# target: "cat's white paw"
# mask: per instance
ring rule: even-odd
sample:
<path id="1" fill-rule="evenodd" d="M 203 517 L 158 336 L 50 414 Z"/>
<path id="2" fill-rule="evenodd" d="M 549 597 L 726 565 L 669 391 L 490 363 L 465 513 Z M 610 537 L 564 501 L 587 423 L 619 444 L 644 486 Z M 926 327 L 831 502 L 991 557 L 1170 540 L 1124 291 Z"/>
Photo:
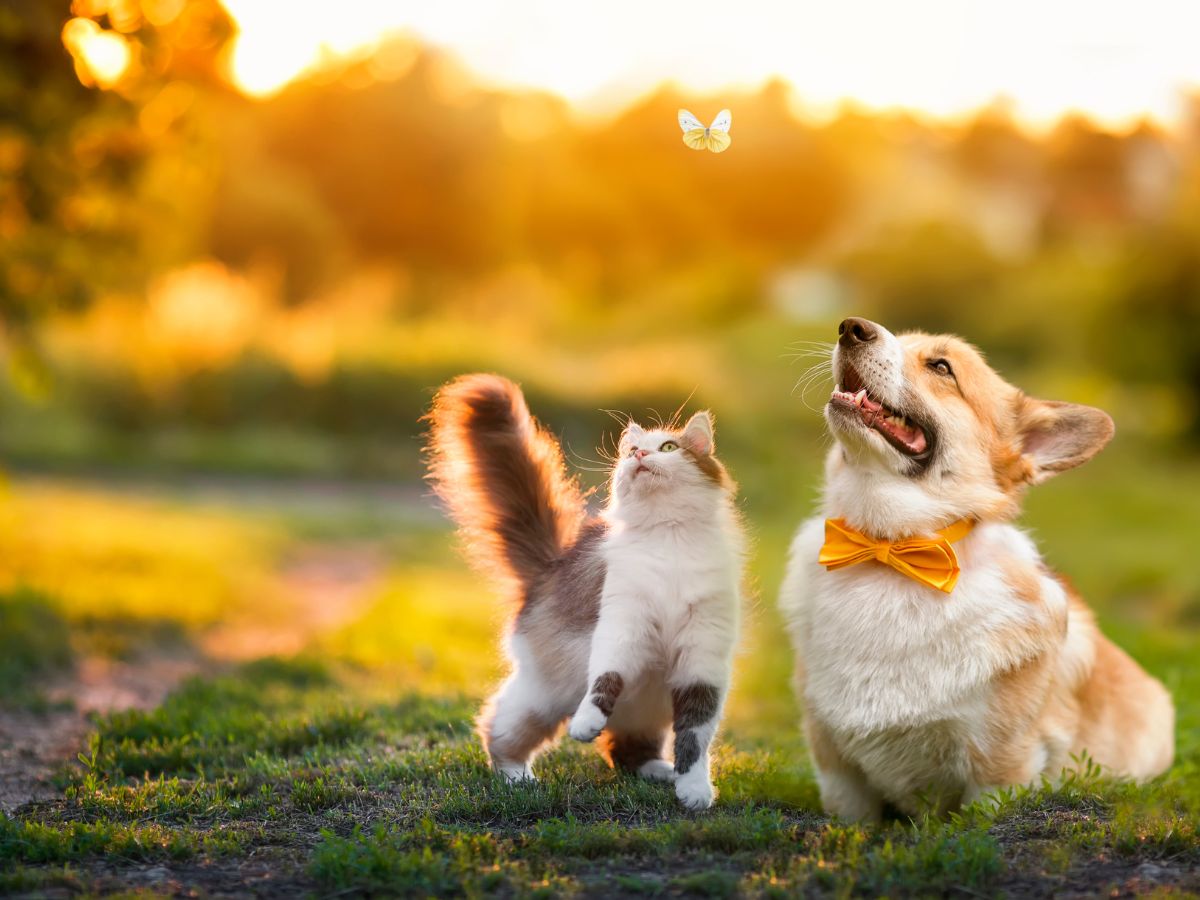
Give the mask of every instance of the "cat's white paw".
<path id="1" fill-rule="evenodd" d="M 573 717 L 569 726 L 569 734 L 573 739 L 583 742 L 591 742 L 600 734 L 607 722 L 607 717 L 592 703 L 585 700 Z"/>
<path id="2" fill-rule="evenodd" d="M 662 759 L 653 759 L 641 765 L 636 771 L 639 776 L 648 780 L 664 782 L 676 782 L 677 775 L 672 764 Z"/>
<path id="3" fill-rule="evenodd" d="M 702 775 L 698 777 L 693 776 L 689 773 L 678 778 L 675 783 L 677 796 L 681 803 L 689 810 L 696 811 L 707 809 L 712 806 L 714 798 L 714 789 L 710 780 Z"/>
<path id="4" fill-rule="evenodd" d="M 513 764 L 504 764 L 498 765 L 496 770 L 504 779 L 507 783 L 520 783 L 522 782 L 533 783 L 537 781 L 529 763 L 523 764 Z"/>

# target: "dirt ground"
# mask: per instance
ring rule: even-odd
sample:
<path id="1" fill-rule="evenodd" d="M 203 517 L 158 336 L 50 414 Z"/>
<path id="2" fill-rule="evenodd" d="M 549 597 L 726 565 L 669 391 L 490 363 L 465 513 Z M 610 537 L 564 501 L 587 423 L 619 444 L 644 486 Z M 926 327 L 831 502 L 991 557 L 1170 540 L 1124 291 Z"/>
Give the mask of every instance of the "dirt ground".
<path id="1" fill-rule="evenodd" d="M 234 662 L 267 655 L 296 653 L 318 634 L 352 621 L 364 608 L 383 573 L 384 559 L 378 547 L 367 543 L 314 544 L 302 546 L 281 563 L 279 575 L 290 606 L 286 615 L 268 624 L 252 618 L 224 623 L 204 636 L 197 647 L 185 644 L 148 648 L 124 661 L 91 656 L 79 661 L 72 672 L 37 686 L 51 708 L 41 711 L 0 709 L 0 811 L 9 812 L 27 803 L 52 798 L 57 792 L 50 780 L 56 771 L 84 749 L 92 717 L 126 709 L 150 709 L 158 706 L 172 689 L 190 676 L 214 673 Z"/>

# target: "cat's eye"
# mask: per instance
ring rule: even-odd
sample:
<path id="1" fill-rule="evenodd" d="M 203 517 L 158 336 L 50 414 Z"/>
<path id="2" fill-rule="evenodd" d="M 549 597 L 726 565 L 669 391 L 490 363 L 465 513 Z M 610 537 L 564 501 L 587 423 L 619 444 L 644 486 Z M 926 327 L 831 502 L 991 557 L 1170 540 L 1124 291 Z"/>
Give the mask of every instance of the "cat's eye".
<path id="1" fill-rule="evenodd" d="M 660 445 L 659 450 L 661 452 L 671 452 L 679 449 L 679 445 L 674 441 L 669 440 Z"/>
<path id="2" fill-rule="evenodd" d="M 946 376 L 953 376 L 953 371 L 948 361 L 944 359 L 932 359 L 927 362 L 927 366 L 941 375 Z"/>

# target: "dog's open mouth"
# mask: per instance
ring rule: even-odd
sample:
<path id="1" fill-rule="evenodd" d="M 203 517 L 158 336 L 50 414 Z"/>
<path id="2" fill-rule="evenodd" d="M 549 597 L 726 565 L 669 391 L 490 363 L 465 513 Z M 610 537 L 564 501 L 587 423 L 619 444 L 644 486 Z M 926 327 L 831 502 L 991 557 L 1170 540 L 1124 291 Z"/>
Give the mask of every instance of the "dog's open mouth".
<path id="1" fill-rule="evenodd" d="M 930 442 L 925 428 L 902 412 L 892 410 L 871 397 L 860 376 L 852 366 L 846 365 L 841 383 L 831 396 L 831 404 L 849 411 L 857 412 L 865 426 L 878 432 L 896 449 L 907 456 L 920 458 L 929 450 Z"/>

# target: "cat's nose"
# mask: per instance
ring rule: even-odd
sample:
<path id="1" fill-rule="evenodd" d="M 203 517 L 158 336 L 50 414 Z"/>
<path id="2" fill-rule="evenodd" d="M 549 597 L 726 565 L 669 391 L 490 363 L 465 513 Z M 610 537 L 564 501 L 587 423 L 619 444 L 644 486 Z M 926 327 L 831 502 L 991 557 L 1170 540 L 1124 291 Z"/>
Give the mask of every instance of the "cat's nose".
<path id="1" fill-rule="evenodd" d="M 640 461 L 651 452 L 645 449 L 639 449 L 635 451 L 635 458 Z"/>

